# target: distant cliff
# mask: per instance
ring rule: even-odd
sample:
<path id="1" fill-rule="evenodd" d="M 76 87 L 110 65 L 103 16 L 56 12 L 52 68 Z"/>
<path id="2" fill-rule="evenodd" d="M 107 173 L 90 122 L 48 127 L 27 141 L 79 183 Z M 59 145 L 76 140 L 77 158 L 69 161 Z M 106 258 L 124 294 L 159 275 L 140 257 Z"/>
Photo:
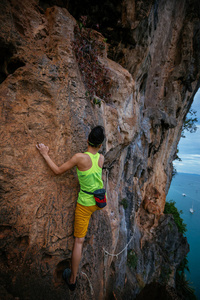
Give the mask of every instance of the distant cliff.
<path id="1" fill-rule="evenodd" d="M 162 214 L 172 175 L 172 163 L 175 157 L 183 123 L 200 83 L 200 5 L 198 0 L 157 0 L 153 1 L 137 0 L 112 1 L 4 0 L 0 2 L 0 58 L 1 160 L 0 164 L 1 222 L 1 233 L 0 280 L 2 299 L 87 299 L 134 299 L 145 286 L 154 282 L 173 287 L 176 269 L 189 250 L 188 242 L 178 231 L 172 217 Z M 78 152 L 85 151 L 87 136 L 92 126 L 102 124 L 106 132 L 106 141 L 102 148 L 105 158 L 104 181 L 107 187 L 108 203 L 106 209 L 93 215 L 85 241 L 77 288 L 72 297 L 62 279 L 62 271 L 69 264 L 73 243 L 73 230 L 74 212 L 79 187 L 75 169 L 56 177 L 49 169 L 35 148 L 36 142 L 42 142 L 50 147 L 50 155 L 59 165 Z M 74 36 L 77 29 L 82 35 L 87 26 L 95 30 L 88 33 L 88 51 L 96 45 L 101 48 L 96 62 L 102 72 L 92 71 L 90 78 L 97 78 L 93 87 L 84 73 L 88 71 L 78 61 L 84 48 L 77 48 L 78 38 Z M 76 25 L 81 16 L 87 16 L 87 25 Z M 105 96 L 100 95 L 106 84 Z M 101 75 L 103 84 L 98 80 Z"/>

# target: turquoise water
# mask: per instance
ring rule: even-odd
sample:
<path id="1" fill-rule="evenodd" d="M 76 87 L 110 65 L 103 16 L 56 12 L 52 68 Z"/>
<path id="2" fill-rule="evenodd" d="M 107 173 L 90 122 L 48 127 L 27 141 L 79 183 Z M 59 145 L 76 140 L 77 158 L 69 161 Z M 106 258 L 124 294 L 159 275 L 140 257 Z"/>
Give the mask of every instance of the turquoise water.
<path id="1" fill-rule="evenodd" d="M 182 213 L 181 216 L 187 225 L 187 230 L 186 235 L 188 242 L 190 246 L 190 251 L 187 256 L 188 258 L 190 273 L 187 274 L 187 278 L 195 289 L 195 293 L 198 299 L 200 300 L 200 175 L 189 174 L 183 173 L 178 173 L 172 181 L 170 189 L 167 196 L 167 200 L 175 200 L 177 209 L 183 211 L 183 215 Z M 189 210 L 193 204 L 194 212 L 192 215 Z M 181 195 L 184 193 L 186 196 Z"/>

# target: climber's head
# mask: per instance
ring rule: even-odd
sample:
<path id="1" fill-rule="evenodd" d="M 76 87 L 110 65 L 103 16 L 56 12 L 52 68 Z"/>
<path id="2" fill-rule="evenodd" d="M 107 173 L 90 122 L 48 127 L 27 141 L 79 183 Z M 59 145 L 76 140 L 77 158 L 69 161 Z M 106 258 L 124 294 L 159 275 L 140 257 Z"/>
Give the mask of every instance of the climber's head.
<path id="1" fill-rule="evenodd" d="M 100 147 L 103 142 L 105 137 L 104 132 L 104 127 L 102 126 L 97 126 L 93 128 L 90 133 L 88 137 L 88 144 L 92 147 L 96 148 Z"/>

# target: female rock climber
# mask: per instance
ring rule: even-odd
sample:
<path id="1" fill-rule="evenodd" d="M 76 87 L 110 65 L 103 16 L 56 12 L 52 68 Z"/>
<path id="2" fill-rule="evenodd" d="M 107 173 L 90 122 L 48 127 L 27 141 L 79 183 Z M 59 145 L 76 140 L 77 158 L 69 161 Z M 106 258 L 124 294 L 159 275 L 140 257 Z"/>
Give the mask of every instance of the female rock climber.
<path id="1" fill-rule="evenodd" d="M 92 129 L 88 137 L 88 145 L 87 152 L 75 154 L 72 158 L 60 166 L 57 166 L 48 155 L 49 147 L 42 144 L 35 145 L 48 165 L 55 174 L 61 174 L 75 166 L 77 167 L 77 173 L 80 185 L 80 190 L 75 211 L 74 234 L 75 239 L 71 259 L 71 270 L 67 268 L 63 273 L 63 277 L 71 291 L 75 290 L 77 281 L 76 279 L 81 258 L 84 239 L 88 228 L 90 218 L 93 212 L 100 209 L 96 204 L 94 196 L 91 194 L 86 193 L 83 191 L 91 192 L 91 193 L 98 189 L 103 189 L 102 173 L 102 169 L 104 161 L 104 156 L 98 153 L 101 147 L 105 137 L 104 134 L 104 128 L 101 126 L 97 126 Z"/>

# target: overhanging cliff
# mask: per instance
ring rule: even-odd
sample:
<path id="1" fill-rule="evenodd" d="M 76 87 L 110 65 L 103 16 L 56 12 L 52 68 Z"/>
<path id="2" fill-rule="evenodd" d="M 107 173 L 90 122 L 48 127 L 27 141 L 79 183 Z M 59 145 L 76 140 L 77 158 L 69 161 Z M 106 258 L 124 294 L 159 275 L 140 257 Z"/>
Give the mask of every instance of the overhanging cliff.
<path id="1" fill-rule="evenodd" d="M 114 5 L 107 1 L 76 1 L 72 3 L 61 1 L 2 0 L 0 4 L 0 51 L 1 139 L 1 255 L 0 263 L 2 294 L 6 299 L 67 299 L 107 299 L 125 297 L 132 300 L 145 285 L 154 281 L 173 286 L 176 268 L 188 251 L 187 241 L 178 232 L 172 217 L 163 215 L 154 223 L 154 215 L 144 210 L 142 202 L 148 198 L 153 201 L 161 214 L 164 210 L 165 200 L 172 176 L 172 162 L 175 156 L 183 122 L 199 86 L 200 58 L 200 10 L 198 1 L 161 0 L 157 1 L 117 1 Z M 104 181 L 107 186 L 108 204 L 105 210 L 94 214 L 91 220 L 89 230 L 85 241 L 77 289 L 74 296 L 70 295 L 62 279 L 62 271 L 69 264 L 73 242 L 73 229 L 74 211 L 79 187 L 75 169 L 61 176 L 53 175 L 35 148 L 37 141 L 50 146 L 50 155 L 59 165 L 78 152 L 85 151 L 87 136 L 92 125 L 103 124 L 106 132 L 106 141 L 103 147 L 105 159 Z M 96 20 L 101 32 L 108 40 L 98 60 L 109 72 L 111 98 L 101 100 L 101 106 L 95 105 L 87 95 L 87 89 L 74 50 L 74 30 L 78 17 L 88 15 L 91 28 Z M 132 250 L 137 259 L 134 268 L 127 267 L 127 250 Z M 117 256 L 107 255 L 104 249 L 111 254 L 121 253 Z M 104 40 L 99 33 L 99 39 Z"/>

